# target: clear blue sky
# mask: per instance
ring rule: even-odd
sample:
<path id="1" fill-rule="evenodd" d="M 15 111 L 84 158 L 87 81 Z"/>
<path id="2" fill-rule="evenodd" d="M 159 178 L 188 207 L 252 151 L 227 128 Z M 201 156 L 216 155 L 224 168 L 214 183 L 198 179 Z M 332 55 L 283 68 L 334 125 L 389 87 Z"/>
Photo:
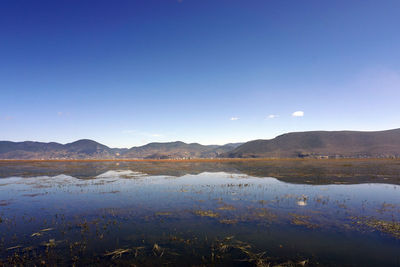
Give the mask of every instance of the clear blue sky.
<path id="1" fill-rule="evenodd" d="M 89 138 L 113 147 L 129 147 L 155 141 L 181 141 L 213 144 L 271 138 L 284 132 L 312 130 L 380 130 L 400 127 L 400 0 L 325 1 L 209 0 L 71 1 L 34 1 L 2 0 L 0 6 L 0 140 L 22 141 L 26 140 L 68 142 L 83 138 Z"/>

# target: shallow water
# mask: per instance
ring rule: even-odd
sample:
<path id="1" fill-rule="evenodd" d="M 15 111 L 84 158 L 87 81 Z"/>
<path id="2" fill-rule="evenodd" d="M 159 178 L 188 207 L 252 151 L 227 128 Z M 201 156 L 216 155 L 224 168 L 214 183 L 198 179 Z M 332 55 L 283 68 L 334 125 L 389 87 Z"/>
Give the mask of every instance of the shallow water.
<path id="1" fill-rule="evenodd" d="M 270 265 L 293 266 L 400 266 L 400 166 L 398 161 L 311 161 L 183 162 L 0 162 L 0 261 L 5 265 L 65 265 L 162 266 L 266 266 Z"/>

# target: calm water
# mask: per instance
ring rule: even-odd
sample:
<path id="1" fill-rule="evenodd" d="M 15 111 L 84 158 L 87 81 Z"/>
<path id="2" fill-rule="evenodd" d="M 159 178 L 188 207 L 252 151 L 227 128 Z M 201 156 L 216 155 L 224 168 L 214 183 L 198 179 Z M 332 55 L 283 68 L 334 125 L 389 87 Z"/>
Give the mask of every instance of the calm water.
<path id="1" fill-rule="evenodd" d="M 400 266 L 400 162 L 395 160 L 355 161 L 285 161 L 205 162 L 0 162 L 0 265 L 67 265 L 86 266 L 90 265 L 135 266 L 386 266 Z"/>

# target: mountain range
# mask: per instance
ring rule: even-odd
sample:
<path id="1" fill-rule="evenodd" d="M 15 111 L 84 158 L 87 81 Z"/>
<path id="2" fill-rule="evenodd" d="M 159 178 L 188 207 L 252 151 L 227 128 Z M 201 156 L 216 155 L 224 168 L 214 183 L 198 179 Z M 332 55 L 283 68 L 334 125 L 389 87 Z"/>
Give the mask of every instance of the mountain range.
<path id="1" fill-rule="evenodd" d="M 150 143 L 143 146 L 129 148 L 112 148 L 88 139 L 79 140 L 68 144 L 35 142 L 29 141 L 22 142 L 0 141 L 0 159 L 39 159 L 43 160 L 50 159 L 179 159 L 202 158 L 400 158 L 400 129 L 383 131 L 368 132 L 352 131 L 316 131 L 287 133 L 270 140 L 255 140 L 244 143 L 231 143 L 223 145 L 203 145 L 196 143 L 173 142 L 161 143 Z"/>
<path id="2" fill-rule="evenodd" d="M 28 141 L 22 142 L 0 141 L 0 159 L 39 159 L 43 160 L 50 159 L 178 159 L 201 158 L 214 158 L 219 157 L 223 154 L 232 150 L 243 143 L 233 143 L 220 146 L 218 145 L 203 145 L 195 143 L 188 144 L 180 141 L 163 143 L 150 143 L 146 145 L 137 147 L 133 147 L 129 149 L 125 148 L 111 148 L 92 140 L 87 139 L 83 139 L 67 144 L 63 144 L 52 142 L 49 143 Z"/>

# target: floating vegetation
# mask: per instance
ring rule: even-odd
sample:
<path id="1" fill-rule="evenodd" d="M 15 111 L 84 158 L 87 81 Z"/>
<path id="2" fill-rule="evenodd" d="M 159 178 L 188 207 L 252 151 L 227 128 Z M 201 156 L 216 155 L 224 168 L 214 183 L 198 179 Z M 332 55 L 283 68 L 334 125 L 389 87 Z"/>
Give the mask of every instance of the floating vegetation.
<path id="1" fill-rule="evenodd" d="M 396 221 L 390 221 L 380 220 L 373 217 L 351 217 L 351 220 L 352 218 L 354 224 L 361 226 L 365 226 L 376 231 L 379 231 L 390 235 L 398 239 L 400 239 L 400 222 Z"/>
<path id="2" fill-rule="evenodd" d="M 132 251 L 131 249 L 117 249 L 111 252 L 105 253 L 104 256 L 112 256 L 113 259 L 118 258 L 120 258 L 123 254 L 128 253 Z"/>
<path id="3" fill-rule="evenodd" d="M 40 232 L 35 232 L 37 233 L 33 233 L 31 236 L 31 237 L 35 237 L 42 236 L 42 233 Z"/>
<path id="4" fill-rule="evenodd" d="M 46 229 L 41 229 L 40 232 L 46 232 L 54 230 L 54 228 L 44 228 Z"/>
<path id="5" fill-rule="evenodd" d="M 211 248 L 210 262 L 214 264 L 217 263 L 221 263 L 225 259 L 231 259 L 233 263 L 237 263 L 246 262 L 252 266 L 262 267 L 271 266 L 305 266 L 308 262 L 308 260 L 303 260 L 296 263 L 292 261 L 282 261 L 273 257 L 269 256 L 266 251 L 256 252 L 252 245 L 247 242 L 242 241 L 237 239 L 233 236 L 228 236 L 221 240 L 218 239 L 212 243 Z"/>
<path id="6" fill-rule="evenodd" d="M 10 247 L 5 250 L 12 250 L 20 248 L 22 248 L 22 246 L 21 245 L 17 245 L 17 246 Z"/>
<path id="7" fill-rule="evenodd" d="M 152 250 L 155 256 L 160 257 L 162 257 L 164 253 L 164 249 L 162 249 L 156 242 L 153 246 L 153 249 Z"/>
<path id="8" fill-rule="evenodd" d="M 384 202 L 386 203 L 382 203 L 381 207 L 377 209 L 378 212 L 382 214 L 388 212 L 400 212 L 400 205 L 396 204 L 388 203 Z"/>
<path id="9" fill-rule="evenodd" d="M 234 206 L 230 205 L 223 205 L 223 206 L 216 208 L 219 210 L 228 210 L 233 211 L 231 210 L 236 210 L 236 208 Z"/>
<path id="10" fill-rule="evenodd" d="M 47 242 L 43 242 L 40 244 L 46 247 L 54 247 L 56 246 L 56 242 L 55 239 L 49 239 L 49 241 Z"/>
<path id="11" fill-rule="evenodd" d="M 266 208 L 258 208 L 254 209 L 249 209 L 250 211 L 250 217 L 247 217 L 247 220 L 256 219 L 260 219 L 264 221 L 272 221 L 276 219 L 277 219 L 277 215 Z"/>
<path id="12" fill-rule="evenodd" d="M 295 214 L 296 213 L 291 213 L 289 214 L 292 218 L 291 219 L 291 223 L 295 225 L 304 226 L 308 228 L 318 228 L 319 226 L 310 222 L 311 216 Z"/>
<path id="13" fill-rule="evenodd" d="M 220 223 L 225 224 L 234 224 L 238 223 L 238 220 L 236 219 L 223 219 L 219 220 Z"/>
<path id="14" fill-rule="evenodd" d="M 210 210 L 197 210 L 193 212 L 195 213 L 195 214 L 199 216 L 205 217 L 216 218 L 220 216 L 219 214 Z"/>

